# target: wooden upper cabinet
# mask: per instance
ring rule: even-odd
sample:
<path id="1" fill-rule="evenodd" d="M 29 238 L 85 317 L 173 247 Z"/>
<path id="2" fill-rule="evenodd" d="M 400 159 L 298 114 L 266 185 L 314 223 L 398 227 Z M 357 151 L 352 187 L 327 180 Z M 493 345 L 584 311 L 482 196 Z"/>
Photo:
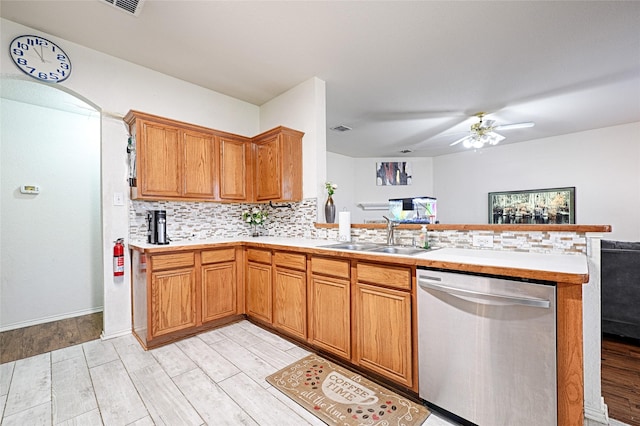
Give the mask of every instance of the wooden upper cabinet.
<path id="1" fill-rule="evenodd" d="M 131 199 L 154 200 L 218 201 L 234 202 L 289 201 L 300 201 L 302 197 L 302 132 L 282 127 L 278 127 L 253 138 L 249 138 L 136 111 L 129 111 L 124 120 L 128 125 L 136 146 L 136 186 L 131 189 Z"/>
<path id="2" fill-rule="evenodd" d="M 279 199 L 281 195 L 280 189 L 282 176 L 280 172 L 281 168 L 280 161 L 280 142 L 278 137 L 276 136 L 266 139 L 255 144 L 255 179 L 256 201 Z"/>
<path id="3" fill-rule="evenodd" d="M 208 129 L 130 110 L 125 119 L 136 142 L 137 186 L 132 189 L 132 199 L 163 200 L 214 200 L 216 187 L 215 143 L 213 134 Z"/>
<path id="4" fill-rule="evenodd" d="M 253 138 L 254 148 L 254 179 L 255 201 L 300 201 L 302 197 L 302 138 L 304 133 L 280 126 Z"/>
<path id="5" fill-rule="evenodd" d="M 164 126 L 144 121 L 140 123 L 141 133 L 138 138 L 138 184 L 140 188 L 140 195 L 172 197 L 177 197 L 181 195 L 182 170 L 180 166 L 182 158 L 179 130 L 169 126 Z"/>
<path id="6" fill-rule="evenodd" d="M 196 198 L 213 199 L 215 195 L 215 183 L 214 140 L 213 136 L 207 134 L 188 131 L 182 132 L 183 140 L 183 151 L 184 155 L 183 166 L 183 181 L 184 189 L 182 195 L 189 198 Z"/>
<path id="7" fill-rule="evenodd" d="M 249 140 L 243 139 L 233 139 L 220 136 L 218 145 L 219 149 L 219 199 L 224 200 L 246 201 L 250 199 L 249 188 L 251 161 L 251 144 Z"/>

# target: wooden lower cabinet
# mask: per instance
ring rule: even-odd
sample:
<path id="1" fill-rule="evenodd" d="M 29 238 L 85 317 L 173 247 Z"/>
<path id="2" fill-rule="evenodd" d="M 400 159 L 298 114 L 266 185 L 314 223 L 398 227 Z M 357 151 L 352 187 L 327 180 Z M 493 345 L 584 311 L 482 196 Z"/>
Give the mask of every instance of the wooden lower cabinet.
<path id="1" fill-rule="evenodd" d="M 236 299 L 237 295 L 236 288 L 236 262 L 225 262 L 202 266 L 201 270 L 202 306 L 202 321 L 203 323 L 226 317 L 237 313 L 236 309 L 237 303 Z"/>
<path id="2" fill-rule="evenodd" d="M 351 359 L 351 332 L 350 309 L 350 280 L 313 275 L 311 279 L 310 316 L 310 332 L 309 339 L 310 343 L 345 359 Z"/>
<path id="3" fill-rule="evenodd" d="M 277 268 L 276 267 L 274 285 L 274 292 L 275 300 L 273 318 L 273 325 L 282 331 L 304 339 L 307 337 L 306 304 L 306 272 Z"/>
<path id="4" fill-rule="evenodd" d="M 360 365 L 408 387 L 412 387 L 413 383 L 412 372 L 412 333 L 411 308 L 411 296 L 409 292 L 395 290 L 362 283 L 358 283 L 356 287 L 355 302 L 355 316 L 357 334 L 356 345 L 355 362 Z"/>
<path id="5" fill-rule="evenodd" d="M 249 316 L 270 324 L 272 323 L 272 277 L 271 252 L 266 250 L 248 249 L 247 254 L 246 285 L 246 293 L 245 297 L 246 303 L 246 314 Z"/>
<path id="6" fill-rule="evenodd" d="M 190 268 L 162 271 L 152 273 L 151 284 L 151 304 L 152 308 L 151 319 L 151 338 L 196 326 L 196 300 L 195 295 L 196 285 L 195 268 Z"/>
<path id="7" fill-rule="evenodd" d="M 283 332 L 304 340 L 307 340 L 307 287 L 306 258 L 305 254 L 282 252 L 274 252 L 274 295 L 273 326 Z"/>
<path id="8" fill-rule="evenodd" d="M 241 318 L 239 310 L 237 283 L 238 273 L 234 246 L 211 250 L 187 250 L 170 253 L 158 253 L 133 251 L 132 260 L 133 281 L 132 286 L 132 311 L 133 333 L 146 349 L 152 348 L 205 330 L 213 326 Z"/>
<path id="9" fill-rule="evenodd" d="M 351 358 L 351 269 L 349 260 L 327 257 L 313 256 L 310 263 L 311 275 L 310 284 L 309 343 L 348 360 Z"/>

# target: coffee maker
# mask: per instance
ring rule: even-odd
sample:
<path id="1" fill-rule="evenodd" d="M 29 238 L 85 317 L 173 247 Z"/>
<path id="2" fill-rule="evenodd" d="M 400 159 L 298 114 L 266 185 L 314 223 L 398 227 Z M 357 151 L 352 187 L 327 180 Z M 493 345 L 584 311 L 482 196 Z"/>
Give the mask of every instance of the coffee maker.
<path id="1" fill-rule="evenodd" d="M 169 243 L 166 230 L 166 210 L 149 210 L 147 213 L 148 230 L 147 231 L 147 242 L 151 244 L 156 244 L 161 245 Z"/>

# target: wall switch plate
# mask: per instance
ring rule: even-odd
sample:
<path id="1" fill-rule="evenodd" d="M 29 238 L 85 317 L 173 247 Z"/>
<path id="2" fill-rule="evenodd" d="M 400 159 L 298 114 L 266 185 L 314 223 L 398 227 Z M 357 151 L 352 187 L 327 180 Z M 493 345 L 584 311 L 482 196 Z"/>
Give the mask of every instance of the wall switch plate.
<path id="1" fill-rule="evenodd" d="M 117 192 L 113 194 L 113 205 L 116 206 L 124 206 L 124 194 L 121 192 Z"/>
<path id="2" fill-rule="evenodd" d="M 472 243 L 474 247 L 489 248 L 493 248 L 493 236 L 489 235 L 473 235 L 472 239 Z"/>

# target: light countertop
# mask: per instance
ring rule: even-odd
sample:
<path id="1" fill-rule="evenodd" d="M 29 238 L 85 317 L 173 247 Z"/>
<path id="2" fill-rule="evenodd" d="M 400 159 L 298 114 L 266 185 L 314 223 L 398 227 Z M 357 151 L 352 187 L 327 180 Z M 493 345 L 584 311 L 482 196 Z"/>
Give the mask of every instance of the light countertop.
<path id="1" fill-rule="evenodd" d="M 576 275 L 572 280 L 578 280 L 578 276 L 582 276 L 586 283 L 588 272 L 587 257 L 583 254 L 548 254 L 480 249 L 440 248 L 416 255 L 404 255 L 366 252 L 322 247 L 328 245 L 338 243 L 333 240 L 274 237 L 239 237 L 237 238 L 215 238 L 200 240 L 189 240 L 172 242 L 167 245 L 156 245 L 143 242 L 129 242 L 130 247 L 138 250 L 158 253 L 183 249 L 205 249 L 215 245 L 234 245 L 239 243 L 263 246 L 271 246 L 282 249 L 291 248 L 312 250 L 316 253 L 324 252 L 359 257 L 365 256 L 381 258 L 385 257 L 391 262 L 395 261 L 405 264 L 409 261 L 419 267 L 431 267 L 479 272 L 494 273 L 493 268 L 499 270 L 528 271 L 534 275 L 529 274 L 528 278 L 535 278 L 535 271 L 548 274 Z"/>

